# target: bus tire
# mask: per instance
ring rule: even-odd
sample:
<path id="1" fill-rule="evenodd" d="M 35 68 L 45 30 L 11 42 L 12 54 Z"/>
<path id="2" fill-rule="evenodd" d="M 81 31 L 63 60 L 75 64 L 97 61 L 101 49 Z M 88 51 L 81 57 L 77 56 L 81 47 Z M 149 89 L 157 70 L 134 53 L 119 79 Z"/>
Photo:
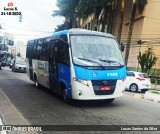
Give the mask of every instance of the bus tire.
<path id="1" fill-rule="evenodd" d="M 65 103 L 68 103 L 72 101 L 70 100 L 72 99 L 68 98 L 66 91 L 66 86 L 65 85 L 61 83 L 60 85 L 62 98 Z"/>
<path id="2" fill-rule="evenodd" d="M 104 101 L 107 103 L 111 103 L 116 99 L 113 98 L 111 99 L 105 99 Z"/>
<path id="3" fill-rule="evenodd" d="M 36 88 L 40 88 L 40 84 L 38 82 L 37 76 L 35 74 L 34 79 L 34 80 Z"/>
<path id="4" fill-rule="evenodd" d="M 0 69 L 1 71 L 1 67 L 0 65 Z"/>

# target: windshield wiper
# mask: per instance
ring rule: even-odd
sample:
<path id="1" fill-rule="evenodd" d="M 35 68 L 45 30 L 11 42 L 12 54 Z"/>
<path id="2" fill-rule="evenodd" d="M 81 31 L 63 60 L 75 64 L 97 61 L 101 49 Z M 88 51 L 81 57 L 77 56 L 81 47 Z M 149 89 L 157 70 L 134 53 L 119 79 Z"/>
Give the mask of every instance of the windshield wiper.
<path id="1" fill-rule="evenodd" d="M 109 60 L 99 59 L 100 61 L 108 63 L 117 63 L 121 66 L 125 66 L 120 63 L 121 62 Z"/>
<path id="2" fill-rule="evenodd" d="M 105 67 L 103 65 L 98 62 L 88 59 L 83 58 L 79 58 L 77 59 L 88 61 L 90 62 L 99 64 L 104 70 Z"/>

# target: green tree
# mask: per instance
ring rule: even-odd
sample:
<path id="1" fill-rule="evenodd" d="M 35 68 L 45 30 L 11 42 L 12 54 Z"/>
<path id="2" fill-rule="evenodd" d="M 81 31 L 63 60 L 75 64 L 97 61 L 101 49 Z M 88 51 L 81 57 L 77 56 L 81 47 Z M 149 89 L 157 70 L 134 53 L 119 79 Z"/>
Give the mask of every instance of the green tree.
<path id="1" fill-rule="evenodd" d="M 147 59 L 147 54 L 145 53 L 142 54 L 141 51 L 137 57 L 138 61 L 138 63 L 139 63 L 141 67 L 141 71 L 144 72 L 145 72 L 145 66 Z"/>
<path id="2" fill-rule="evenodd" d="M 74 17 L 75 9 L 79 2 L 79 0 L 57 0 L 57 8 L 58 6 L 59 10 L 54 10 L 52 14 L 53 17 L 57 16 L 61 16 L 65 17 L 65 23 L 64 21 L 65 25 L 64 28 L 67 29 L 68 29 L 72 28 L 73 22 L 74 24 L 74 19 L 73 19 Z"/>
<path id="3" fill-rule="evenodd" d="M 91 26 L 95 31 L 99 30 L 99 26 L 100 24 L 99 20 L 99 16 L 103 10 L 103 16 L 101 21 L 102 25 L 102 27 L 101 31 L 104 32 L 105 30 L 105 26 L 108 22 L 107 23 L 108 17 L 109 8 L 110 6 L 112 11 L 112 3 L 117 0 L 86 0 L 88 1 L 84 0 L 81 0 L 78 6 L 78 11 L 82 13 L 82 19 L 84 20 L 88 18 L 88 16 L 92 15 L 93 14 L 94 14 L 93 21 L 91 25 L 93 26 Z M 111 11 L 110 15 L 112 13 Z M 114 21 L 109 21 L 112 22 Z"/>
<path id="4" fill-rule="evenodd" d="M 134 22 L 136 14 L 137 8 L 140 14 L 141 13 L 142 13 L 145 7 L 148 2 L 148 0 L 134 0 L 134 3 L 133 4 L 130 18 L 129 27 L 127 41 L 126 49 L 125 56 L 125 62 L 127 66 L 129 54 L 131 41 L 132 37 L 133 28 L 134 26 Z"/>
<path id="5" fill-rule="evenodd" d="M 138 60 L 138 61 L 141 66 L 141 71 L 146 73 L 149 74 L 151 69 L 155 64 L 158 58 L 157 56 L 156 58 L 154 51 L 152 50 L 155 50 L 151 47 L 152 48 L 147 48 L 149 49 L 142 54 L 140 52 L 137 58 Z"/>
<path id="6" fill-rule="evenodd" d="M 121 0 L 121 6 L 120 17 L 120 21 L 118 31 L 117 41 L 120 43 L 121 43 L 121 36 L 123 23 L 124 12 L 125 0 Z"/>

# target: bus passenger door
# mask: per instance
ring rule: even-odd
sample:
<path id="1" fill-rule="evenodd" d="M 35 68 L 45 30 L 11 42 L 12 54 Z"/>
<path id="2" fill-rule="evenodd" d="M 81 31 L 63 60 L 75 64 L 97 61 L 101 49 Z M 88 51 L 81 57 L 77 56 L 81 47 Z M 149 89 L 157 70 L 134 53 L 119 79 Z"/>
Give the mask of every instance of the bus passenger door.
<path id="1" fill-rule="evenodd" d="M 33 76 L 33 72 L 32 59 L 29 59 L 28 63 L 29 61 L 29 72 L 30 80 L 34 80 Z"/>
<path id="2" fill-rule="evenodd" d="M 32 60 L 33 56 L 32 58 L 33 54 L 32 50 L 33 48 L 33 44 L 32 42 L 29 46 L 28 44 L 27 53 L 28 60 L 29 70 L 29 74 L 30 80 L 34 80 L 33 73 L 33 65 Z"/>
<path id="3" fill-rule="evenodd" d="M 55 42 L 51 42 L 50 45 L 50 49 L 49 64 L 49 77 L 50 87 L 52 90 L 56 92 L 58 89 L 58 77 L 57 73 L 58 75 L 57 70 L 57 54 L 58 48 L 56 44 L 59 42 L 57 41 L 53 41 Z"/>

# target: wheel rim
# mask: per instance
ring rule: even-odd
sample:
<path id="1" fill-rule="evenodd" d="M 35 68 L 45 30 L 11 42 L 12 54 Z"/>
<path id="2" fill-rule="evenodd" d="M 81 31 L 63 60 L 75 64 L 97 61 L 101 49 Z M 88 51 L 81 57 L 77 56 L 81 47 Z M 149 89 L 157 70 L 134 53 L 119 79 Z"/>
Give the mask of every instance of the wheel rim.
<path id="1" fill-rule="evenodd" d="M 136 91 L 137 90 L 137 86 L 136 85 L 132 85 L 131 87 L 131 91 Z"/>
<path id="2" fill-rule="evenodd" d="M 64 89 L 63 94 L 63 99 L 66 100 L 66 91 Z"/>
<path id="3" fill-rule="evenodd" d="M 35 82 L 36 87 L 38 87 L 38 83 L 37 78 Z"/>

